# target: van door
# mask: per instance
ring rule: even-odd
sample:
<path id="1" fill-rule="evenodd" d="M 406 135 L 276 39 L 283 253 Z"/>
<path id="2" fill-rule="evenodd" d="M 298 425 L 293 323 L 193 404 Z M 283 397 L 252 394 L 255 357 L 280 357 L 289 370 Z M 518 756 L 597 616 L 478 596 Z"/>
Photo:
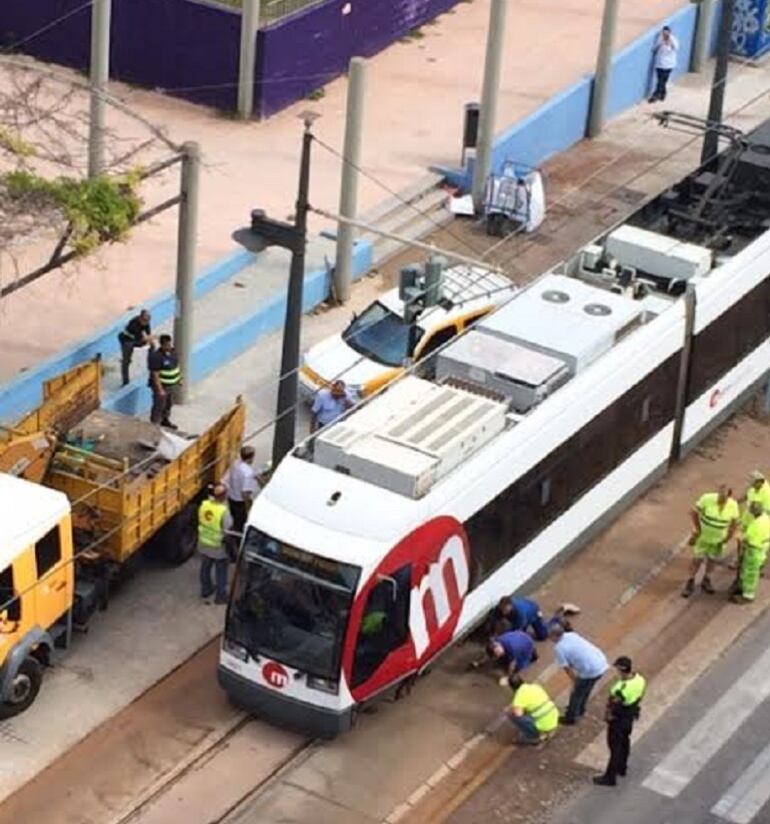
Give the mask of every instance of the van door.
<path id="1" fill-rule="evenodd" d="M 72 587 L 73 573 L 70 553 L 65 551 L 67 547 L 65 540 L 67 536 L 64 530 L 64 524 L 58 524 L 35 543 L 35 558 L 37 578 L 36 595 L 36 611 L 38 622 L 44 629 L 48 629 L 53 625 L 69 610 L 72 599 Z"/>

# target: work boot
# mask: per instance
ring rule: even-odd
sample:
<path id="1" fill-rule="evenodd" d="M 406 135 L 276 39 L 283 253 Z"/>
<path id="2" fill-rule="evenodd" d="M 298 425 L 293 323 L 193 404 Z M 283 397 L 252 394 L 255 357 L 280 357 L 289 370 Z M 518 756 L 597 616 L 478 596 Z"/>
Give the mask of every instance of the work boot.
<path id="1" fill-rule="evenodd" d="M 616 786 L 616 781 L 613 779 L 611 779 L 605 775 L 599 776 L 594 776 L 592 780 L 595 785 L 600 786 Z"/>
<path id="2" fill-rule="evenodd" d="M 170 420 L 166 419 L 161 421 L 161 426 L 174 431 L 178 430 L 178 425 L 173 424 Z"/>
<path id="3" fill-rule="evenodd" d="M 694 590 L 694 578 L 689 578 L 686 583 L 680 595 L 684 598 L 689 598 L 693 594 Z"/>
<path id="4" fill-rule="evenodd" d="M 701 588 L 704 593 L 711 595 L 715 594 L 715 590 L 711 583 L 710 578 L 707 576 L 702 579 Z"/>

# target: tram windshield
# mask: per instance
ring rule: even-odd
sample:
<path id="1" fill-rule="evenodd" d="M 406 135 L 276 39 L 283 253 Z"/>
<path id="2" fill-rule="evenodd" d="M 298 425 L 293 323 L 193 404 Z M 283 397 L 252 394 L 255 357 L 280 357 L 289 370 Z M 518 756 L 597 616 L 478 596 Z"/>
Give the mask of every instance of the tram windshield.
<path id="1" fill-rule="evenodd" d="M 352 601 L 360 573 L 360 568 L 328 559 L 297 549 L 253 528 L 249 527 L 239 559 L 226 631 L 228 638 L 244 646 L 253 657 L 264 656 L 316 677 L 335 681 L 339 675 L 342 645 Z"/>

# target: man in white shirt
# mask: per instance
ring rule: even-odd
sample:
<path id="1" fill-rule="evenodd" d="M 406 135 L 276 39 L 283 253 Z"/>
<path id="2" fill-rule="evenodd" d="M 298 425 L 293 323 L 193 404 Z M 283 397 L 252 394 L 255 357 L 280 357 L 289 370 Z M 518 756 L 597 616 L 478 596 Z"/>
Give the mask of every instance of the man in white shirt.
<path id="1" fill-rule="evenodd" d="M 228 471 L 224 480 L 228 493 L 228 502 L 233 521 L 233 530 L 238 533 L 243 532 L 250 508 L 259 491 L 259 485 L 254 474 L 253 463 L 256 451 L 250 446 L 243 446 L 240 451 L 240 458 L 234 462 Z"/>
<path id="2" fill-rule="evenodd" d="M 666 96 L 666 87 L 670 74 L 676 65 L 679 46 L 677 38 L 672 33 L 668 26 L 664 26 L 654 46 L 654 64 L 656 76 L 656 87 L 649 99 L 650 103 L 664 100 Z"/>

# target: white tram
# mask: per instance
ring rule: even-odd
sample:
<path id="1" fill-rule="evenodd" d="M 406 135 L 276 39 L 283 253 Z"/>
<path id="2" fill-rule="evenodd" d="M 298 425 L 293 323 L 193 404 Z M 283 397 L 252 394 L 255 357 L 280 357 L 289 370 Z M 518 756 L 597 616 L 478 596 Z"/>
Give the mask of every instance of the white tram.
<path id="1" fill-rule="evenodd" d="M 251 510 L 228 611 L 218 673 L 220 684 L 236 701 L 258 713 L 320 735 L 349 728 L 357 705 L 423 670 L 435 656 L 479 622 L 500 596 L 516 590 L 600 529 L 757 388 L 770 369 L 770 167 L 766 149 L 751 146 L 741 152 L 726 184 L 713 185 L 721 167 L 697 170 L 616 227 L 544 275 L 439 352 L 427 371 L 406 376 L 297 448 L 279 467 Z M 770 143 L 770 126 L 764 125 L 751 138 Z"/>

